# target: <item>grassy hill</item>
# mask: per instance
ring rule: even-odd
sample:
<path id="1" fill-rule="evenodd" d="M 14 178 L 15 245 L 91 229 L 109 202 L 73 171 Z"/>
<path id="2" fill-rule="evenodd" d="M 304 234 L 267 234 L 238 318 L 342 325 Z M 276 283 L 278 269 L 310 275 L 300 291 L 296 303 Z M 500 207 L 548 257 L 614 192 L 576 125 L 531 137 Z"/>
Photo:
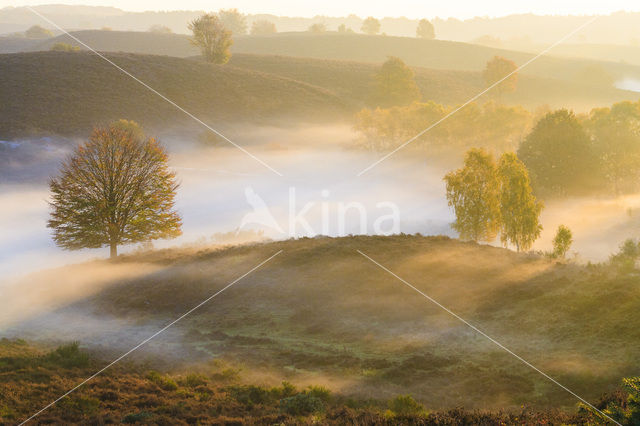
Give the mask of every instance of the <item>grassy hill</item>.
<path id="1" fill-rule="evenodd" d="M 84 134 L 93 125 L 124 117 L 138 121 L 149 128 L 178 125 L 189 120 L 184 114 L 97 56 L 88 52 L 37 52 L 0 55 L 0 93 L 4 94 L 0 108 L 0 139 L 32 133 Z M 343 116 L 346 107 L 340 99 L 327 90 L 290 79 L 230 66 L 217 66 L 194 60 L 160 56 L 115 53 L 107 55 L 111 60 L 198 117 L 215 126 L 224 126 L 226 121 L 271 121 L 283 117 L 304 120 L 319 120 L 329 117 Z"/>
<path id="2" fill-rule="evenodd" d="M 175 330 L 158 339 L 155 353 L 147 351 L 142 359 L 170 359 L 171 369 L 216 358 L 241 367 L 249 376 L 263 380 L 323 383 L 346 395 L 387 399 L 400 393 L 411 393 L 431 410 L 456 407 L 516 409 L 524 404 L 536 409 L 551 408 L 575 409 L 574 398 L 355 252 L 360 249 L 583 397 L 594 400 L 617 385 L 622 377 L 637 375 L 640 356 L 631 343 L 640 339 L 640 288 L 637 275 L 624 275 L 604 267 L 587 267 L 558 263 L 541 257 L 452 240 L 445 237 L 395 236 L 303 239 L 218 249 L 175 249 L 121 257 L 118 265 L 152 264 L 160 268 L 138 278 L 120 278 L 111 287 L 59 310 L 56 316 L 66 312 L 64 332 L 80 326 L 112 318 L 126 320 L 145 330 L 140 337 L 165 324 L 281 249 L 283 253 L 175 326 Z M 110 357 L 122 349 L 133 330 L 121 333 L 93 332 L 85 343 Z M 34 329 L 41 333 L 58 329 L 47 315 Z"/>
<path id="3" fill-rule="evenodd" d="M 356 106 L 366 105 L 370 100 L 374 74 L 379 68 L 378 64 L 340 60 L 302 58 L 283 56 L 244 54 L 235 54 L 229 63 L 236 67 L 259 71 L 290 78 L 324 88 L 343 98 L 347 102 L 351 101 Z M 519 104 L 534 110 L 541 105 L 548 105 L 553 108 L 565 107 L 580 110 L 588 110 L 596 106 L 608 105 L 622 100 L 637 99 L 640 95 L 634 92 L 602 86 L 595 86 L 577 81 L 524 75 L 520 77 L 517 90 L 504 96 L 501 100 L 506 103 Z M 424 100 L 433 100 L 442 104 L 453 105 L 462 103 L 481 92 L 485 87 L 481 72 L 432 69 L 418 67 L 414 68 L 416 81 L 420 88 Z M 479 102 L 486 100 L 481 98 Z"/>
<path id="4" fill-rule="evenodd" d="M 425 40 L 412 37 L 374 36 L 335 33 L 315 34 L 304 32 L 293 32 L 262 36 L 246 36 L 236 37 L 231 50 L 235 53 L 246 53 L 381 63 L 390 55 L 397 56 L 412 66 L 436 69 L 472 71 L 481 71 L 488 60 L 497 55 L 505 57 L 521 64 L 532 58 L 535 54 L 467 43 L 442 40 Z M 144 32 L 85 30 L 72 33 L 98 51 L 119 51 L 135 53 L 160 54 L 181 57 L 193 56 L 199 54 L 198 50 L 190 45 L 187 34 L 159 34 Z M 616 79 L 627 77 L 640 77 L 640 67 L 616 61 L 612 62 L 593 59 L 565 58 L 554 56 L 552 49 L 549 55 L 545 55 L 527 66 L 523 73 L 539 77 L 573 80 L 586 68 L 599 65 Z M 48 50 L 54 43 L 63 42 L 78 45 L 65 34 L 28 48 L 35 50 Z M 593 58 L 590 48 L 576 49 L 575 57 L 584 50 L 586 58 Z M 565 52 L 567 48 L 560 47 L 560 51 Z"/>

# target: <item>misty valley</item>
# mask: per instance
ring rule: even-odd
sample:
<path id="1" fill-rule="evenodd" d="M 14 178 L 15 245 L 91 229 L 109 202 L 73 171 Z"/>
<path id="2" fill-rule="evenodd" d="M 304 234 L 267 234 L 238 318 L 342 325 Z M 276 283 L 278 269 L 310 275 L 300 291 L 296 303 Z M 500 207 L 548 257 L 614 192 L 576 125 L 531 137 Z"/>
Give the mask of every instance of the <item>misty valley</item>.
<path id="1" fill-rule="evenodd" d="M 640 12 L 511 15 L 470 19 L 345 17 L 294 18 L 223 8 L 207 12 L 168 10 L 161 13 L 79 5 L 19 6 L 0 9 L 0 344 L 0 424 L 349 424 L 353 425 L 640 424 L 640 64 L 637 60 Z"/>

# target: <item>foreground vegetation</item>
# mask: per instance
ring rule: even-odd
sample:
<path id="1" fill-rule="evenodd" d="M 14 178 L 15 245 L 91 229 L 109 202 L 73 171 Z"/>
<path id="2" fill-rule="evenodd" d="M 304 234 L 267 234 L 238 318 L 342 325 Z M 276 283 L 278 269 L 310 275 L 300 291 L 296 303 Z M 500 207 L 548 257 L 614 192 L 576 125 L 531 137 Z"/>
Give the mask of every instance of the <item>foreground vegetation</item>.
<path id="1" fill-rule="evenodd" d="M 113 367 L 38 416 L 35 421 L 41 424 L 227 424 L 387 424 L 391 425 L 406 424 L 441 425 L 464 424 L 484 425 L 503 424 L 584 424 L 598 418 L 584 410 L 573 414 L 553 410 L 538 412 L 525 408 L 512 412 L 468 411 L 461 409 L 445 411 L 430 411 L 409 395 L 399 395 L 388 400 L 346 398 L 322 386 L 297 387 L 286 381 L 276 387 L 247 383 L 238 372 L 218 362 L 211 362 L 170 374 L 152 370 L 141 364 L 124 363 Z M 13 424 L 25 419 L 103 366 L 104 362 L 80 349 L 77 343 L 64 345 L 52 350 L 44 350 L 20 340 L 1 339 L 0 345 L 0 421 L 4 424 Z M 613 410 L 616 403 L 627 405 L 629 394 L 621 390 L 599 402 L 601 408 L 608 406 Z"/>
<path id="2" fill-rule="evenodd" d="M 607 263 L 583 266 L 530 253 L 521 253 L 439 237 L 399 235 L 390 237 L 313 238 L 235 247 L 161 250 L 119 257 L 114 266 L 138 270 L 145 264 L 154 266 L 153 271 L 130 278 L 121 275 L 101 292 L 66 303 L 53 312 L 15 329 L 14 335 L 28 335 L 30 329 L 53 340 L 64 328 L 66 339 L 76 338 L 106 359 L 113 359 L 174 319 L 281 249 L 285 252 L 174 326 L 130 358 L 148 368 L 177 374 L 192 373 L 192 366 L 207 363 L 214 358 L 245 375 L 247 382 L 275 387 L 285 380 L 304 390 L 308 385 L 322 385 L 347 398 L 385 401 L 409 393 L 429 410 L 444 411 L 456 408 L 519 412 L 523 405 L 535 411 L 560 410 L 574 414 L 577 402 L 572 396 L 409 289 L 356 252 L 360 249 L 589 401 L 597 401 L 605 393 L 614 392 L 623 377 L 637 376 L 640 356 L 629 343 L 640 339 L 638 260 L 637 242 L 629 243 Z M 48 280 L 62 286 L 74 267 L 48 273 Z M 95 321 L 127 328 L 96 333 Z"/>

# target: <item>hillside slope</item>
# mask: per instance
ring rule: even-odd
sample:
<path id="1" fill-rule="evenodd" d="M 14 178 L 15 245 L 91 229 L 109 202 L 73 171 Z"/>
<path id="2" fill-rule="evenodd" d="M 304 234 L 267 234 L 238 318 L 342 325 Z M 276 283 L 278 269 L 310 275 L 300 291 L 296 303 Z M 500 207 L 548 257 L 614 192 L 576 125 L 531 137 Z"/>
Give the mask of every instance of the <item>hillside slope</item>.
<path id="1" fill-rule="evenodd" d="M 293 32 L 262 36 L 243 36 L 234 38 L 232 53 L 246 53 L 381 63 L 390 55 L 399 57 L 412 66 L 436 69 L 474 71 L 481 71 L 488 60 L 497 55 L 505 57 L 521 65 L 536 54 L 466 43 L 441 40 L 425 40 L 412 37 L 370 36 L 359 34 L 341 34 L 337 33 L 315 34 L 304 32 Z M 199 51 L 189 43 L 188 35 L 181 34 L 157 34 L 148 32 L 84 30 L 73 32 L 75 36 L 98 51 L 119 51 L 135 53 L 160 54 L 181 57 L 198 55 Z M 521 73 L 540 77 L 572 80 L 587 68 L 597 65 L 607 71 L 614 79 L 640 77 L 640 67 L 624 63 L 575 58 L 555 57 L 552 49 L 549 54 L 535 60 Z M 65 34 L 28 48 L 34 50 L 48 50 L 54 43 L 63 42 L 79 45 Z M 580 56 L 579 51 L 573 56 Z"/>
<path id="2" fill-rule="evenodd" d="M 324 88 L 343 98 L 361 106 L 367 104 L 373 91 L 374 76 L 380 65 L 363 62 L 323 59 L 302 58 L 283 56 L 247 54 L 235 54 L 229 63 L 234 66 L 290 78 Z M 573 80 L 564 80 L 553 78 L 544 78 L 528 75 L 524 75 L 519 78 L 518 86 L 515 92 L 504 95 L 501 100 L 506 103 L 522 105 L 533 110 L 542 105 L 547 105 L 553 108 L 572 108 L 582 111 L 624 100 L 637 99 L 640 95 L 634 92 L 607 87 L 590 85 Z M 414 67 L 416 81 L 421 91 L 423 100 L 432 100 L 440 104 L 453 105 L 464 103 L 485 89 L 485 85 L 481 72 L 433 69 Z M 480 98 L 478 102 L 483 102 L 489 98 Z"/>
<path id="3" fill-rule="evenodd" d="M 284 252 L 185 319 L 140 354 L 143 359 L 164 359 L 174 365 L 218 358 L 242 365 L 246 372 L 295 381 L 322 380 L 346 394 L 384 398 L 400 393 L 411 393 L 432 408 L 516 408 L 524 404 L 536 408 L 576 408 L 574 398 L 356 252 L 361 250 L 583 397 L 593 401 L 626 376 L 637 375 L 640 356 L 632 344 L 640 339 L 640 289 L 637 276 L 616 275 L 603 268 L 558 264 L 545 258 L 438 237 L 395 236 L 303 239 L 221 249 L 168 250 L 120 258 L 117 268 L 154 265 L 154 271 L 128 279 L 121 276 L 107 289 L 14 329 L 18 336 L 76 339 L 111 356 L 167 323 L 280 250 Z M 68 271 L 50 271 L 51 282 L 57 282 L 55 277 Z"/>
<path id="4" fill-rule="evenodd" d="M 102 59 L 88 52 L 39 52 L 0 55 L 0 96 L 3 100 L 0 106 L 0 138 L 9 138 L 37 132 L 67 134 L 86 133 L 93 125 L 124 117 L 135 120 L 150 128 L 177 125 L 188 119 L 184 114 Z M 198 61 L 168 57 L 117 53 L 107 55 L 111 60 L 190 112 L 213 125 L 220 126 L 226 121 L 261 121 L 282 118 L 295 118 L 309 121 L 344 115 L 345 105 L 341 100 L 327 90 L 289 79 L 229 66 L 217 66 Z"/>

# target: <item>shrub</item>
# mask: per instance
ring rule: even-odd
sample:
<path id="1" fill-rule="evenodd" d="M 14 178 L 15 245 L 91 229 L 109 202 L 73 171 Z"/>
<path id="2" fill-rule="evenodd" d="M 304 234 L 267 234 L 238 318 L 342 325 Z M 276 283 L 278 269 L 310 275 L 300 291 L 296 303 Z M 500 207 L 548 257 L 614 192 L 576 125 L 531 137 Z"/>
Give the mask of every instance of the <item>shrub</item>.
<path id="1" fill-rule="evenodd" d="M 317 398 L 326 403 L 330 401 L 332 397 L 331 392 L 328 388 L 321 386 L 310 386 L 304 393 L 312 397 Z"/>
<path id="2" fill-rule="evenodd" d="M 148 379 L 156 384 L 161 388 L 168 391 L 173 391 L 178 389 L 177 383 L 171 378 L 167 376 L 164 376 L 159 373 L 155 371 L 152 371 L 147 374 L 147 379 Z"/>
<path id="3" fill-rule="evenodd" d="M 75 52 L 80 51 L 80 49 L 78 46 L 74 46 L 67 43 L 60 42 L 53 44 L 49 51 Z"/>
<path id="4" fill-rule="evenodd" d="M 152 417 L 153 414 L 149 412 L 143 411 L 141 412 L 128 414 L 122 418 L 122 423 L 128 423 L 126 424 L 132 423 L 143 422 L 151 417 Z"/>
<path id="5" fill-rule="evenodd" d="M 45 356 L 46 360 L 65 368 L 76 368 L 88 366 L 90 360 L 88 354 L 85 352 L 80 350 L 78 342 L 75 342 L 60 346 Z"/>
<path id="6" fill-rule="evenodd" d="M 100 403 L 99 399 L 88 397 L 75 396 L 77 397 L 66 398 L 59 402 L 59 406 L 68 414 L 74 415 L 89 416 L 95 414 L 98 410 Z"/>
<path id="7" fill-rule="evenodd" d="M 409 395 L 400 395 L 390 400 L 388 405 L 391 412 L 395 415 L 405 416 L 406 415 L 421 415 L 427 413 L 423 405 L 416 401 Z"/>
<path id="8" fill-rule="evenodd" d="M 615 267 L 621 272 L 626 273 L 633 272 L 636 268 L 636 262 L 640 256 L 640 246 L 632 239 L 627 239 L 621 244 L 618 252 L 610 257 L 610 264 Z"/>
<path id="9" fill-rule="evenodd" d="M 324 411 L 324 402 L 319 398 L 307 393 L 300 393 L 294 396 L 285 398 L 280 401 L 280 408 L 282 412 L 291 415 L 306 415 L 314 413 L 318 413 Z"/>
<path id="10" fill-rule="evenodd" d="M 207 384 L 207 378 L 201 375 L 197 374 L 189 374 L 183 379 L 181 384 L 188 387 L 194 388 L 198 386 L 205 385 Z"/>

